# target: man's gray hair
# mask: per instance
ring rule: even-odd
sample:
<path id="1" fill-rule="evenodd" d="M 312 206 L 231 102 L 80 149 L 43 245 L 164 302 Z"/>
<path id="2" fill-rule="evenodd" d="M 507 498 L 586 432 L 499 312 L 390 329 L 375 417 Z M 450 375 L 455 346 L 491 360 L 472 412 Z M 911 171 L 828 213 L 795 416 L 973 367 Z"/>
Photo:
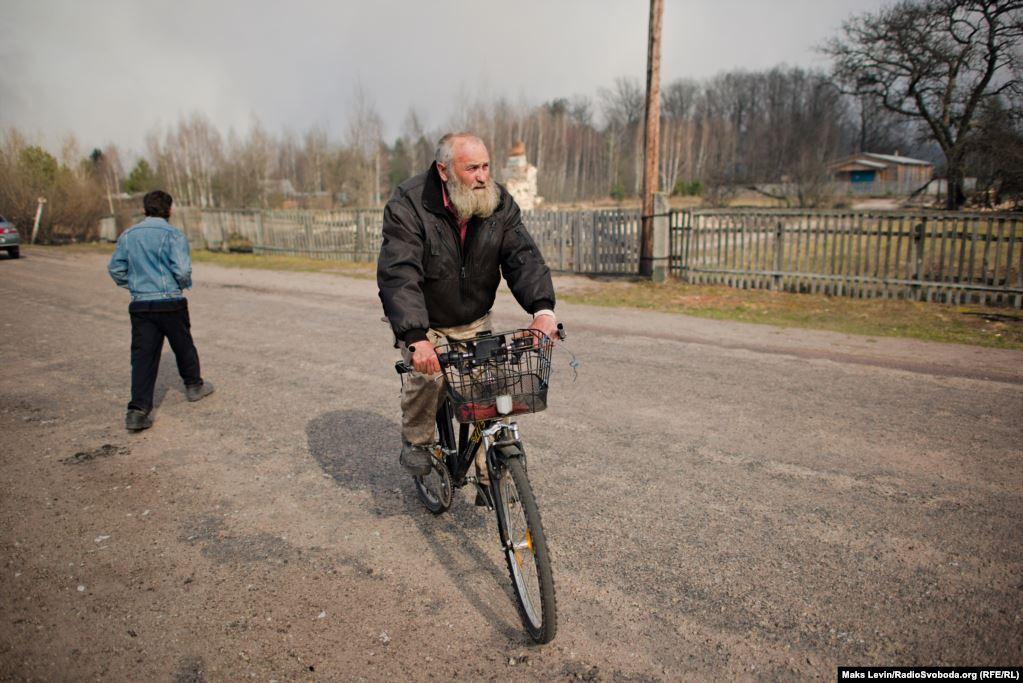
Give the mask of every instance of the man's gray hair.
<path id="1" fill-rule="evenodd" d="M 472 132 L 464 131 L 459 132 L 446 133 L 439 141 L 435 154 L 435 159 L 437 163 L 443 164 L 445 168 L 449 168 L 453 157 L 453 149 L 455 141 L 459 139 L 471 139 L 476 141 L 485 146 L 485 144 L 481 138 Z"/>

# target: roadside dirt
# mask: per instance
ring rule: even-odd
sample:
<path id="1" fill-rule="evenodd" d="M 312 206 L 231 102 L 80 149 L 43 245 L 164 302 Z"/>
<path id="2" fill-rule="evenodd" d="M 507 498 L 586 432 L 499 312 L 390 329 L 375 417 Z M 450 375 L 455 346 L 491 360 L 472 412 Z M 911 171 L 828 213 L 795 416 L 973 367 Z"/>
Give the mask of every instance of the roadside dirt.
<path id="1" fill-rule="evenodd" d="M 436 518 L 423 509 L 397 463 L 398 381 L 373 282 L 333 275 L 240 270 L 197 264 L 190 298 L 194 331 L 204 371 L 218 391 L 197 404 L 185 401 L 169 348 L 164 350 L 154 428 L 133 436 L 122 429 L 129 381 L 127 296 L 107 279 L 103 256 L 36 249 L 0 265 L 2 375 L 0 393 L 0 680 L 579 680 L 834 679 L 837 664 L 1019 664 L 1023 646 L 1023 353 L 737 324 L 637 311 L 559 305 L 580 370 L 575 380 L 562 351 L 547 412 L 521 419 L 533 482 L 552 544 L 559 608 L 559 634 L 548 647 L 530 645 L 519 624 L 491 515 L 474 508 L 469 491 L 458 491 L 452 512 Z M 495 315 L 503 327 L 522 322 L 510 295 L 502 294 Z"/>

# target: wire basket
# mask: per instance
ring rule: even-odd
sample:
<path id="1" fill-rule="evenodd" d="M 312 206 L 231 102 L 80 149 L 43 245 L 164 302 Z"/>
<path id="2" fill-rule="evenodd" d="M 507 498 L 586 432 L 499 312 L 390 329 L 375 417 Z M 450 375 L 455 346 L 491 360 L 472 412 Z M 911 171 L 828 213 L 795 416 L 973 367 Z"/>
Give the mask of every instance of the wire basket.
<path id="1" fill-rule="evenodd" d="M 462 341 L 453 341 L 437 349 L 445 377 L 448 395 L 453 405 L 456 420 L 465 423 L 495 419 L 503 416 L 538 412 L 546 409 L 551 366 L 552 341 L 537 330 L 523 329 L 495 334 L 489 334 Z"/>

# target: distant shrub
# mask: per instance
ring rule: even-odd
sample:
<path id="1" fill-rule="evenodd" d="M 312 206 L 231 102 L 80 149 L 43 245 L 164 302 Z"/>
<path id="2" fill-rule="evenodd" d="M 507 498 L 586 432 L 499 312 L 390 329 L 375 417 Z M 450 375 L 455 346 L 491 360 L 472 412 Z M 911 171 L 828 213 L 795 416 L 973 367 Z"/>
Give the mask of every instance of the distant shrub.
<path id="1" fill-rule="evenodd" d="M 253 253 L 253 245 L 251 241 L 239 233 L 233 231 L 226 240 L 227 250 L 231 252 L 242 253 Z"/>
<path id="2" fill-rule="evenodd" d="M 89 158 L 79 159 L 71 146 L 67 154 L 68 162 L 62 162 L 38 145 L 30 145 L 14 129 L 0 135 L 0 213 L 17 225 L 24 238 L 30 238 L 40 197 L 46 199 L 39 221 L 37 241 L 42 243 L 79 241 L 95 237 L 98 220 L 109 211 L 102 184 L 93 171 Z"/>
<path id="3" fill-rule="evenodd" d="M 704 190 L 703 183 L 699 180 L 694 180 L 688 183 L 681 179 L 679 179 L 672 190 L 672 194 L 676 196 L 701 196 Z"/>
<path id="4" fill-rule="evenodd" d="M 617 201 L 622 201 L 626 196 L 626 192 L 625 188 L 623 184 L 619 182 L 612 186 L 609 194 L 611 198 Z"/>

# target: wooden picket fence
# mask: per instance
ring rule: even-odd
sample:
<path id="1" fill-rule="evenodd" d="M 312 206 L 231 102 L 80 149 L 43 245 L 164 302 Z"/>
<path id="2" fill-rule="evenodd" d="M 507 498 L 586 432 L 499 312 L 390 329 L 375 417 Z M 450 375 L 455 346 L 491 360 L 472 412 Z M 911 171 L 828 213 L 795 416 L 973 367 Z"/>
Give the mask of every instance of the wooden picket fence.
<path id="1" fill-rule="evenodd" d="M 175 212 L 175 217 L 192 243 L 214 251 L 251 247 L 253 253 L 295 255 L 334 260 L 372 262 L 378 257 L 381 241 L 382 209 L 354 209 L 323 211 L 300 210 L 284 211 L 187 209 Z"/>
<path id="2" fill-rule="evenodd" d="M 216 251 L 225 250 L 246 242 L 256 254 L 286 254 L 345 261 L 374 261 L 380 252 L 383 209 L 309 210 L 293 211 L 225 210 L 184 208 L 175 210 L 175 222 L 185 231 L 193 245 Z M 608 209 L 593 211 L 532 211 L 523 213 L 523 222 L 550 266 L 555 271 L 591 274 L 635 274 L 638 262 L 640 215 L 638 211 Z"/>
<path id="3" fill-rule="evenodd" d="M 538 210 L 523 213 L 523 222 L 551 269 L 556 271 L 583 274 L 636 275 L 638 266 L 641 219 L 639 210 L 605 209 L 590 211 L 560 211 Z"/>
<path id="4" fill-rule="evenodd" d="M 992 214 L 914 212 L 699 210 L 673 213 L 671 229 L 671 270 L 682 281 L 865 298 L 892 297 L 952 303 L 976 303 L 1023 306 L 1023 217 L 1019 214 Z"/>
<path id="5" fill-rule="evenodd" d="M 976 213 L 702 209 L 670 212 L 670 272 L 685 282 L 868 298 L 906 298 L 925 301 L 1023 306 L 1023 214 L 982 214 Z M 374 261 L 381 245 L 382 209 L 351 209 L 327 211 L 269 211 L 201 210 L 185 208 L 174 215 L 193 244 L 218 251 L 245 242 L 257 253 L 290 254 L 337 260 Z M 608 209 L 591 211 L 532 211 L 523 213 L 523 221 L 553 271 L 582 274 L 636 275 L 639 258 L 640 213 L 635 210 Z"/>

